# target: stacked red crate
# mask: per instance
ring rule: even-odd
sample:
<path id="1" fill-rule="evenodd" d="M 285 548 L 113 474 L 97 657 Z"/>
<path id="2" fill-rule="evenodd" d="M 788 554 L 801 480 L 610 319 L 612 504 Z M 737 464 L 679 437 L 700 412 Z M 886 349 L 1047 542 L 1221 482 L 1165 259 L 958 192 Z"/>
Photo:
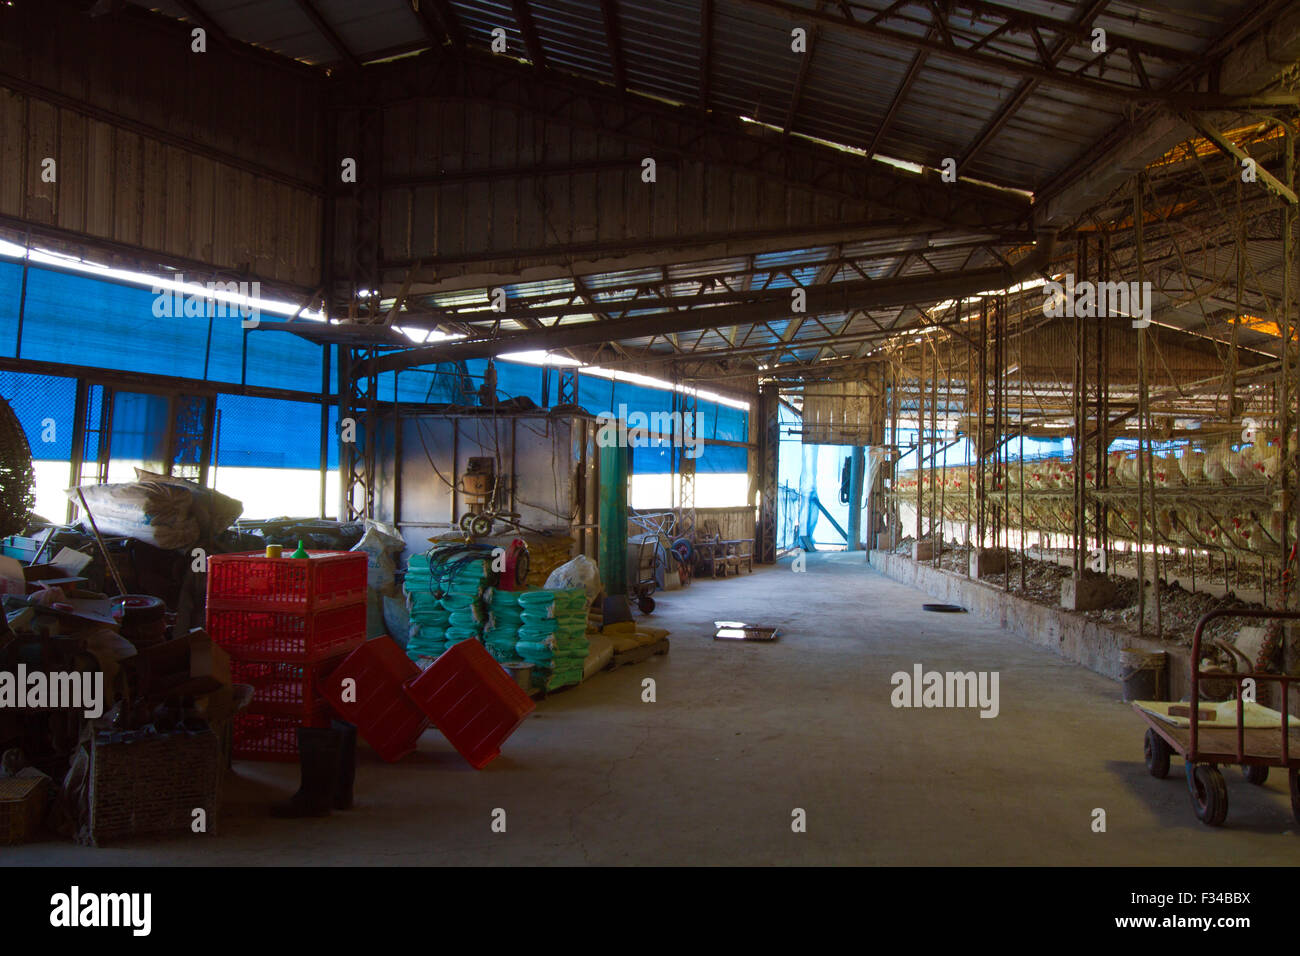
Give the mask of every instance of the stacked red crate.
<path id="1" fill-rule="evenodd" d="M 318 693 L 316 683 L 365 641 L 366 615 L 367 555 L 363 552 L 310 552 L 310 559 L 268 558 L 259 553 L 216 555 L 208 560 L 207 605 L 208 634 L 231 656 L 232 681 L 253 686 L 252 704 L 234 720 L 234 756 L 247 759 L 297 761 L 296 731 L 299 726 L 327 726 L 331 709 Z"/>

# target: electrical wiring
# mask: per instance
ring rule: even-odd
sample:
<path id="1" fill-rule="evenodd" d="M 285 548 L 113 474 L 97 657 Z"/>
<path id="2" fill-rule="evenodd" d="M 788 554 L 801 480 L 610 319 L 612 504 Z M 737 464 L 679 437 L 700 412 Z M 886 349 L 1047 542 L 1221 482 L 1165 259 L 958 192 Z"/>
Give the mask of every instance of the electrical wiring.
<path id="1" fill-rule="evenodd" d="M 441 598 L 448 590 L 447 586 L 461 570 L 474 562 L 491 559 L 492 546 L 466 543 L 450 544 L 433 545 L 425 553 L 430 575 L 428 591 L 437 598 Z"/>

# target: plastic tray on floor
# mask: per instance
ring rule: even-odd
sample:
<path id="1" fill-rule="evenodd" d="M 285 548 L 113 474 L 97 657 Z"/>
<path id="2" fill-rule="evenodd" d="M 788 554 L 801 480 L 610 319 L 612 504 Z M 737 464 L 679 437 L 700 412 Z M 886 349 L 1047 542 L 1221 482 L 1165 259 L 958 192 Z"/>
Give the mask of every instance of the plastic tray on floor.
<path id="1" fill-rule="evenodd" d="M 499 755 L 501 745 L 535 708 L 534 702 L 478 641 L 470 640 L 452 646 L 422 673 L 406 684 L 406 692 L 463 757 L 475 768 L 481 769 Z"/>
<path id="2" fill-rule="evenodd" d="M 404 684 L 420 674 L 419 668 L 391 638 L 385 636 L 366 641 L 317 682 L 317 687 L 328 704 L 345 719 L 357 726 L 359 735 L 385 760 L 391 762 L 398 760 L 414 750 L 420 736 L 429 724 L 429 719 L 405 692 Z"/>

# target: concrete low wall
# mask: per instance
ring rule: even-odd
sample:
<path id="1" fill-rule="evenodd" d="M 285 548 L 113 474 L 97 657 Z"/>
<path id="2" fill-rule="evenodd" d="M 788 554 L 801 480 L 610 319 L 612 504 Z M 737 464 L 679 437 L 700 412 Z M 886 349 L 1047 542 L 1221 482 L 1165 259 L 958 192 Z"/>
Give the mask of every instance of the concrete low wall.
<path id="1" fill-rule="evenodd" d="M 1050 650 L 1095 672 L 1118 681 L 1124 676 L 1119 653 L 1127 648 L 1168 652 L 1171 699 L 1177 700 L 1189 691 L 1187 675 L 1190 655 L 1188 649 L 1134 636 L 1088 619 L 1080 614 L 1046 606 L 1021 598 L 996 586 L 915 562 L 909 556 L 881 551 L 871 551 L 868 558 L 871 566 L 893 580 L 917 588 L 942 602 L 961 606 L 984 621 L 1005 628 L 1019 638 Z"/>

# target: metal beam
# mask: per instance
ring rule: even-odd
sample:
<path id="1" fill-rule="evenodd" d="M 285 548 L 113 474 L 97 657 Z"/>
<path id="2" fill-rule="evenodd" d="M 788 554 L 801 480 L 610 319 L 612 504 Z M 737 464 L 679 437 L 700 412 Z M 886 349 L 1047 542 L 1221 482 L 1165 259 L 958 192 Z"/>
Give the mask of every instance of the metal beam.
<path id="1" fill-rule="evenodd" d="M 177 0 L 177 4 L 184 11 L 188 18 L 201 27 L 211 36 L 227 47 L 232 46 L 232 41 L 229 36 L 195 0 Z"/>
<path id="2" fill-rule="evenodd" d="M 455 10 L 450 0 L 417 0 L 417 2 L 430 2 L 431 10 L 448 42 L 455 47 L 463 49 L 466 45 L 466 38 L 463 27 Z"/>
<path id="3" fill-rule="evenodd" d="M 700 108 L 707 111 L 709 107 L 711 87 L 714 17 L 714 9 L 713 0 L 702 0 L 701 9 L 701 20 L 700 39 L 701 43 L 700 62 Z"/>
<path id="4" fill-rule="evenodd" d="M 923 50 L 978 68 L 1027 79 L 1036 79 L 1060 88 L 1120 101 L 1157 100 L 1163 98 L 1161 93 L 1117 82 L 1093 79 L 1055 68 L 1050 69 L 1025 59 L 978 52 L 927 35 L 923 36 L 884 26 L 877 21 L 850 20 L 829 12 L 804 8 L 781 0 L 737 0 L 743 4 L 783 13 L 793 20 L 810 20 L 861 34 L 896 47 L 911 50 Z M 1123 41 L 1113 44 L 1119 47 Z"/>
<path id="5" fill-rule="evenodd" d="M 1063 226 L 1114 193 L 1137 172 L 1179 145 L 1185 138 L 1185 126 L 1175 113 L 1146 109 L 1112 128 L 1104 137 L 1084 150 L 1070 167 L 1038 191 L 1036 220 L 1041 224 Z M 1214 62 L 1218 97 L 1251 96 L 1263 92 L 1283 77 L 1300 57 L 1300 5 L 1281 0 L 1266 0 L 1205 51 L 1204 63 Z M 1195 66 L 1181 73 L 1167 88 L 1187 89 L 1204 70 L 1204 66 Z M 1192 99 L 1203 94 L 1186 93 Z"/>
<path id="6" fill-rule="evenodd" d="M 382 356 L 370 363 L 363 373 L 369 375 L 441 361 L 495 356 L 505 352 L 538 349 L 550 349 L 704 329 L 731 324 L 748 324 L 790 317 L 788 288 L 763 293 L 757 301 L 738 305 L 678 311 L 654 317 L 632 316 L 607 322 L 586 322 L 410 349 Z M 1038 273 L 1049 264 L 1055 245 L 1055 234 L 1044 232 L 1032 253 L 1011 268 L 1000 267 L 934 276 L 909 277 L 903 279 L 836 283 L 808 288 L 805 309 L 809 315 L 837 313 L 956 298 L 1014 285 Z"/>
<path id="7" fill-rule="evenodd" d="M 1184 112 L 1183 117 L 1185 121 L 1240 164 L 1248 160 L 1254 163 L 1257 181 L 1265 188 L 1292 206 L 1300 201 L 1295 193 L 1265 169 L 1262 164 L 1253 161 L 1249 154 L 1235 144 L 1200 115 Z"/>
<path id="8" fill-rule="evenodd" d="M 790 135 L 813 59 L 820 30 L 820 26 L 814 26 L 808 35 L 806 48 L 803 54 L 791 96 L 784 127 L 784 132 L 786 136 Z M 819 12 L 824 4 L 824 0 L 817 0 L 816 8 Z"/>
<path id="9" fill-rule="evenodd" d="M 921 50 L 915 53 L 904 76 L 875 132 L 866 146 L 866 154 L 872 157 L 876 152 L 880 143 L 890 128 L 897 114 L 926 62 L 928 55 L 927 51 Z"/>
<path id="10" fill-rule="evenodd" d="M 360 61 L 328 22 L 324 18 L 309 0 L 296 0 L 297 4 L 300 9 L 348 65 L 354 69 L 359 69 L 361 65 Z"/>
<path id="11" fill-rule="evenodd" d="M 993 140 L 1025 102 L 1037 89 L 1041 81 L 1034 79 L 1026 79 L 1021 81 L 1006 102 L 999 109 L 958 159 L 957 167 L 960 172 Z M 1050 50 L 1045 48 L 1036 29 L 1033 34 L 1045 67 L 1054 68 L 1060 58 L 1074 42 L 1073 37 L 1066 35 L 1059 37 Z M 1087 31 L 1096 17 L 1110 0 L 1092 0 L 1087 6 L 1079 10 L 1073 24 L 1082 30 Z M 1142 83 L 1143 88 L 1149 89 L 1150 83 Z"/>
<path id="12" fill-rule="evenodd" d="M 627 78 L 626 65 L 621 36 L 620 18 L 617 0 L 601 0 L 601 7 L 606 35 L 607 45 L 610 57 L 614 81 L 619 90 L 625 90 L 627 86 Z"/>
<path id="13" fill-rule="evenodd" d="M 525 42 L 530 61 L 539 69 L 546 69 L 547 65 L 545 51 L 527 0 L 510 0 L 517 24 Z"/>

